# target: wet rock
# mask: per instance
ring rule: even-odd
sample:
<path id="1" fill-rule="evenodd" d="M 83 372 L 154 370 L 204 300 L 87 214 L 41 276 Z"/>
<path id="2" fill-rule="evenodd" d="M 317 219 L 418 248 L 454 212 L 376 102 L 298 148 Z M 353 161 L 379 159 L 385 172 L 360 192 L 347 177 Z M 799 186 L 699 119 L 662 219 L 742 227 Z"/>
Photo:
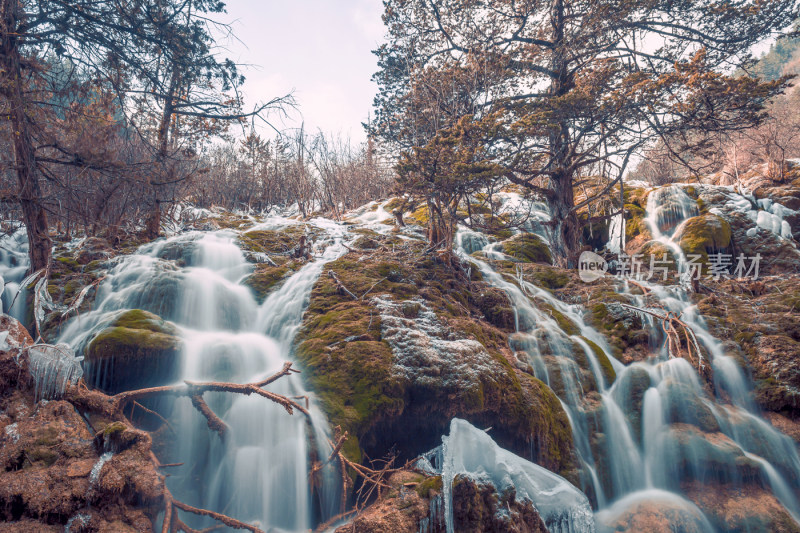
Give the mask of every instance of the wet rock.
<path id="1" fill-rule="evenodd" d="M 197 244 L 194 239 L 176 239 L 165 241 L 159 248 L 157 257 L 164 260 L 173 261 L 179 266 L 192 266 L 193 262 L 193 258 L 198 248 Z"/>
<path id="2" fill-rule="evenodd" d="M 674 494 L 656 490 L 651 490 L 633 494 L 617 502 L 608 510 L 602 511 L 597 514 L 597 522 L 598 533 L 638 533 L 642 532 L 655 533 L 708 533 L 713 530 L 710 524 L 700 509 L 690 502 Z"/>
<path id="3" fill-rule="evenodd" d="M 515 313 L 510 301 L 504 291 L 490 286 L 487 284 L 477 284 L 478 286 L 473 291 L 470 296 L 475 305 L 483 314 L 488 322 L 502 329 L 511 330 L 515 329 Z"/>
<path id="4" fill-rule="evenodd" d="M 322 276 L 314 288 L 302 328 L 298 334 L 296 354 L 304 367 L 304 376 L 310 381 L 333 425 L 339 425 L 351 435 L 345 450 L 352 459 L 360 460 L 362 449 L 371 457 L 379 457 L 394 449 L 405 460 L 436 447 L 454 415 L 486 427 L 494 426 L 493 434 L 502 445 L 559 473 L 574 469 L 569 424 L 559 400 L 547 386 L 518 368 L 505 333 L 480 317 L 485 315 L 475 304 L 474 282 L 470 283 L 465 274 L 429 256 L 417 256 L 425 244 L 414 242 L 395 247 L 396 258 L 388 250 L 379 254 L 351 252 L 328 265 L 347 288 L 357 295 L 370 291 L 367 298 L 356 300 L 340 293 L 330 276 Z M 503 307 L 498 292 L 485 301 L 489 308 Z M 365 339 L 345 342 L 350 337 Z M 412 263 L 407 258 L 420 257 Z"/>
<path id="5" fill-rule="evenodd" d="M 502 242 L 502 251 L 507 255 L 522 262 L 553 264 L 552 255 L 546 242 L 536 235 L 531 233 L 520 233 L 509 239 Z"/>
<path id="6" fill-rule="evenodd" d="M 290 265 L 278 266 L 273 266 L 266 264 L 260 264 L 253 273 L 244 280 L 243 284 L 251 288 L 255 294 L 258 301 L 262 303 L 272 290 L 293 271 Z"/>
<path id="7" fill-rule="evenodd" d="M 782 238 L 770 231 L 760 228 L 756 228 L 753 233 L 753 222 L 745 215 L 741 213 L 727 213 L 726 217 L 732 228 L 732 237 L 736 250 L 736 255 L 742 254 L 748 259 L 747 263 L 749 267 L 750 259 L 760 255 L 759 270 L 759 276 L 793 273 L 800 271 L 800 253 L 791 240 Z"/>
<path id="8" fill-rule="evenodd" d="M 181 341 L 174 325 L 149 312 L 136 309 L 124 312 L 107 328 L 99 333 L 88 345 L 85 362 L 87 379 L 92 386 L 113 394 L 126 390 L 162 385 L 173 381 L 179 377 Z"/>
<path id="9" fill-rule="evenodd" d="M 152 520 L 163 505 L 164 484 L 151 459 L 149 435 L 137 430 L 127 430 L 137 434 L 128 447 L 100 460 L 104 450 L 96 445 L 94 430 L 72 404 L 66 401 L 35 401 L 26 367 L 17 365 L 19 350 L 0 351 L 0 382 L 11 384 L 10 388 L 0 387 L 0 521 L 0 529 L 11 532 L 90 531 L 114 533 L 147 532 L 152 530 Z"/>
<path id="10" fill-rule="evenodd" d="M 732 231 L 731 226 L 726 219 L 714 214 L 706 214 L 690 218 L 682 223 L 676 230 L 674 240 L 678 242 L 687 257 L 691 255 L 699 255 L 701 263 L 707 263 L 709 253 L 723 252 L 728 250 L 731 245 Z"/>
<path id="11" fill-rule="evenodd" d="M 86 265 L 94 261 L 107 259 L 113 256 L 113 251 L 111 245 L 104 239 L 96 237 L 91 237 L 86 239 L 78 250 L 75 255 L 75 260 L 82 265 Z"/>
<path id="12" fill-rule="evenodd" d="M 526 500 L 518 501 L 513 487 L 502 494 L 498 494 L 492 483 L 480 483 L 466 476 L 456 475 L 452 485 L 453 530 L 465 533 L 495 532 L 500 533 L 547 533 L 547 528 L 532 503 Z"/>
<path id="13" fill-rule="evenodd" d="M 429 513 L 429 496 L 434 498 L 436 493 L 430 495 L 419 490 L 424 483 L 424 476 L 408 471 L 401 471 L 391 476 L 387 483 L 392 487 L 386 496 L 363 511 L 348 524 L 337 529 L 336 533 L 417 533 L 420 529 L 420 521 L 426 518 Z M 431 529 L 430 532 L 445 533 L 442 527 L 438 529 Z"/>
<path id="14" fill-rule="evenodd" d="M 681 489 L 704 513 L 716 530 L 737 533 L 799 533 L 800 528 L 785 509 L 769 490 L 751 486 L 743 488 L 734 484 L 724 484 L 704 482 L 683 483 Z"/>

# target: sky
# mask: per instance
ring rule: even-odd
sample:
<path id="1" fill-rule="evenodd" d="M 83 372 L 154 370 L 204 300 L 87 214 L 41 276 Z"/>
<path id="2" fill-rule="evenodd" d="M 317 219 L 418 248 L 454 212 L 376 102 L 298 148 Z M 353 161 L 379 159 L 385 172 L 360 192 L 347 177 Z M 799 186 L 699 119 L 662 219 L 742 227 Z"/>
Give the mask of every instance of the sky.
<path id="1" fill-rule="evenodd" d="M 227 49 L 221 52 L 243 66 L 246 79 L 243 89 L 246 105 L 250 110 L 257 103 L 292 92 L 298 105 L 298 110 L 288 119 L 270 116 L 278 129 L 297 127 L 304 122 L 307 131 L 341 134 L 355 142 L 363 141 L 365 136 L 361 123 L 366 121 L 377 87 L 370 79 L 377 69 L 376 58 L 371 52 L 383 41 L 384 29 L 381 17 L 383 9 L 381 0 L 227 0 L 227 13 L 218 19 L 230 23 L 237 40 L 226 39 L 220 43 Z M 262 135 L 272 136 L 267 126 L 262 126 Z"/>

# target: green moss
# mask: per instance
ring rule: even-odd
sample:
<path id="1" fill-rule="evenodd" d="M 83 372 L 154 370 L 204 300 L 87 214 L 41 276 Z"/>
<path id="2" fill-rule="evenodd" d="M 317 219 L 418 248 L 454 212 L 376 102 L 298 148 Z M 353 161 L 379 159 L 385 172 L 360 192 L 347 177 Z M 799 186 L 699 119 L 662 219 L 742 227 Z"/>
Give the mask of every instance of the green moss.
<path id="1" fill-rule="evenodd" d="M 730 225 L 725 219 L 713 214 L 706 214 L 690 218 L 683 223 L 676 237 L 685 255 L 699 255 L 702 263 L 708 263 L 708 253 L 728 249 L 731 245 L 732 230 Z"/>
<path id="2" fill-rule="evenodd" d="M 284 228 L 273 230 L 262 230 L 248 231 L 239 235 L 238 240 L 238 244 L 243 250 L 253 252 L 271 254 L 284 254 L 291 251 L 297 247 L 303 235 L 308 235 L 312 238 L 314 233 L 309 233 L 312 229 L 303 225 L 292 225 Z"/>
<path id="3" fill-rule="evenodd" d="M 111 324 L 92 339 L 86 351 L 87 377 L 91 384 L 113 393 L 123 390 L 166 383 L 177 379 L 180 365 L 179 355 L 182 343 L 174 325 L 149 312 L 141 310 L 131 310 L 122 314 Z"/>
<path id="4" fill-rule="evenodd" d="M 429 215 L 428 208 L 425 204 L 413 211 L 408 217 L 412 223 L 422 226 L 427 226 L 429 219 Z"/>
<path id="5" fill-rule="evenodd" d="M 45 446 L 53 446 L 59 443 L 59 431 L 55 425 L 48 425 L 42 428 L 41 428 L 36 431 L 36 438 L 34 442 L 36 445 Z"/>
<path id="6" fill-rule="evenodd" d="M 387 254 L 355 262 L 351 254 L 328 264 L 345 286 L 355 294 L 363 294 L 379 281 L 372 294 L 388 293 L 398 302 L 415 297 L 423 298 L 456 337 L 477 340 L 485 347 L 493 362 L 490 371 L 481 370 L 476 377 L 454 389 L 448 380 L 416 380 L 397 370 L 391 347 L 381 337 L 381 322 L 368 298 L 356 301 L 338 291 L 335 282 L 327 276 L 320 277 L 313 290 L 303 325 L 297 337 L 295 353 L 331 424 L 340 426 L 360 443 L 390 440 L 385 428 L 417 421 L 420 425 L 444 428 L 454 415 L 494 425 L 506 439 L 505 443 L 522 453 L 529 449 L 542 450 L 540 462 L 557 471 L 572 468 L 571 435 L 568 421 L 558 399 L 546 385 L 516 370 L 502 354 L 507 348 L 507 338 L 500 330 L 475 317 L 478 313 L 471 300 L 470 285 L 451 268 L 434 257 L 423 256 L 410 265 L 405 258 L 394 258 Z M 401 310 L 405 317 L 412 318 L 419 313 L 420 305 L 406 301 Z M 356 445 L 344 451 L 354 461 L 361 454 Z M 389 449 L 382 449 L 374 453 L 386 453 Z M 410 437 L 398 434 L 399 440 Z"/>
<path id="7" fill-rule="evenodd" d="M 406 199 L 398 197 L 394 197 L 385 204 L 384 209 L 388 212 L 392 212 L 397 209 L 399 209 L 406 205 Z"/>
<path id="8" fill-rule="evenodd" d="M 82 267 L 74 258 L 70 257 L 61 256 L 56 258 L 56 262 L 57 261 L 71 270 L 76 271 L 80 271 Z"/>
<path id="9" fill-rule="evenodd" d="M 104 427 L 102 431 L 105 438 L 108 439 L 120 434 L 126 430 L 127 426 L 121 422 L 112 422 Z"/>
<path id="10" fill-rule="evenodd" d="M 536 285 L 547 289 L 554 290 L 560 289 L 566 286 L 570 280 L 570 276 L 562 270 L 553 268 L 538 270 L 532 274 L 532 282 Z"/>
<path id="11" fill-rule="evenodd" d="M 46 447 L 36 447 L 25 453 L 27 459 L 33 463 L 38 462 L 42 462 L 46 465 L 49 466 L 53 464 L 57 461 L 59 456 L 58 453 Z"/>
<path id="12" fill-rule="evenodd" d="M 521 233 L 507 240 L 502 243 L 504 253 L 519 260 L 526 262 L 552 264 L 553 260 L 548 246 L 541 238 L 534 234 L 528 233 Z"/>
<path id="13" fill-rule="evenodd" d="M 594 342 L 584 337 L 581 337 L 593 351 L 597 359 L 605 378 L 607 387 L 613 384 L 616 379 L 616 373 L 606 353 Z"/>
<path id="14" fill-rule="evenodd" d="M 366 236 L 362 236 L 353 241 L 351 247 L 362 250 L 373 250 L 379 248 L 380 244 L 376 239 Z"/>
<path id="15" fill-rule="evenodd" d="M 645 209 L 635 204 L 627 204 L 624 206 L 625 210 L 625 216 L 626 222 L 625 227 L 626 239 L 629 241 L 641 234 L 648 235 L 649 237 L 649 230 L 645 221 L 646 215 Z"/>
<path id="16" fill-rule="evenodd" d="M 441 494 L 443 487 L 443 482 L 441 476 L 435 476 L 426 478 L 421 482 L 417 485 L 416 490 L 419 496 L 425 498 L 430 497 L 430 492 L 433 491 Z"/>
<path id="17" fill-rule="evenodd" d="M 549 313 L 556 322 L 561 330 L 568 335 L 579 335 L 580 331 L 579 327 L 562 313 L 550 305 L 540 301 L 539 307 Z"/>
<path id="18" fill-rule="evenodd" d="M 258 301 L 262 303 L 276 285 L 284 279 L 292 270 L 287 266 L 275 266 L 260 264 L 254 273 L 246 277 L 242 283 L 252 289 L 255 294 Z"/>

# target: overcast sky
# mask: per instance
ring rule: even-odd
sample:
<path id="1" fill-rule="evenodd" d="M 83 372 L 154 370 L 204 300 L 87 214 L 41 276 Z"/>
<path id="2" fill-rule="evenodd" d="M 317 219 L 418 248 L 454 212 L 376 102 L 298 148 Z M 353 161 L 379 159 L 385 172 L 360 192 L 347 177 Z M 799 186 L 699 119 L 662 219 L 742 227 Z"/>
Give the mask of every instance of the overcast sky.
<path id="1" fill-rule="evenodd" d="M 360 124 L 367 118 L 377 86 L 369 79 L 377 69 L 376 58 L 371 52 L 381 42 L 384 32 L 381 17 L 383 8 L 381 0 L 281 0 L 277 1 L 229 0 L 224 20 L 231 23 L 238 41 L 225 41 L 228 58 L 250 65 L 243 70 L 247 79 L 243 88 L 248 106 L 293 91 L 300 110 L 293 114 L 293 120 L 280 122 L 276 117 L 278 127 L 298 127 L 303 119 L 307 130 L 347 134 L 356 142 L 366 138 Z"/>

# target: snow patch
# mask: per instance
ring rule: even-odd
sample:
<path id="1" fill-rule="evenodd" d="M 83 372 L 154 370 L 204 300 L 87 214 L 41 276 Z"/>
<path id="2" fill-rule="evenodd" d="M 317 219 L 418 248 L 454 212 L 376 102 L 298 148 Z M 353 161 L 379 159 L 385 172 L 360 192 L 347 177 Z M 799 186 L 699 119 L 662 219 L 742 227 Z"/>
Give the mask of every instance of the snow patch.
<path id="1" fill-rule="evenodd" d="M 423 299 L 419 298 L 394 303 L 389 296 L 378 296 L 371 300 L 380 313 L 382 338 L 389 343 L 395 358 L 394 369 L 396 373 L 420 384 L 434 384 L 440 386 L 462 388 L 480 384 L 479 376 L 494 372 L 495 364 L 492 357 L 480 342 L 469 339 L 459 339 L 440 322 L 435 313 Z M 413 318 L 404 315 L 416 314 Z"/>
<path id="2" fill-rule="evenodd" d="M 19 441 L 20 436 L 18 430 L 18 423 L 10 424 L 4 428 L 5 434 L 15 443 Z"/>

